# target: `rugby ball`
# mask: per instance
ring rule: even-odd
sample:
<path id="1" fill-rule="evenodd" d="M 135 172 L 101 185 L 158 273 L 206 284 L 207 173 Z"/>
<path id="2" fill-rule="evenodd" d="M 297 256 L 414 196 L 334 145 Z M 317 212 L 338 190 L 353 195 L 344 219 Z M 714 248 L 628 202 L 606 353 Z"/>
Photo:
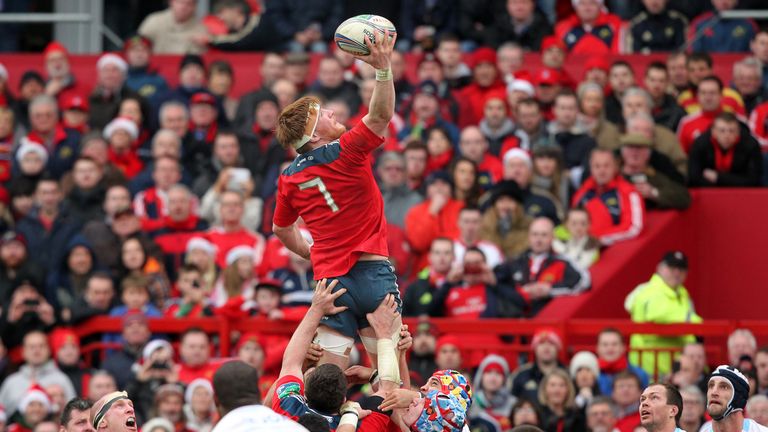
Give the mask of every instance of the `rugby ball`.
<path id="1" fill-rule="evenodd" d="M 348 19 L 339 25 L 336 30 L 334 40 L 336 44 L 341 50 L 353 55 L 362 56 L 370 55 L 370 51 L 364 42 L 367 37 L 371 42 L 375 42 L 375 37 L 376 33 L 384 34 L 385 30 L 389 30 L 390 36 L 393 37 L 397 31 L 391 21 L 381 16 L 375 15 L 359 15 Z"/>

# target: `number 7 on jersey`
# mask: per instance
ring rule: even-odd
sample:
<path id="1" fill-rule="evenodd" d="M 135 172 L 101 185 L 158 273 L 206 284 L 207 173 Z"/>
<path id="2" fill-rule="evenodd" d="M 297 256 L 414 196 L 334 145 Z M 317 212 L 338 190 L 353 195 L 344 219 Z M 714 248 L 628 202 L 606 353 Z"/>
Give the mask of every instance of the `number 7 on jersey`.
<path id="1" fill-rule="evenodd" d="M 322 195 L 332 212 L 336 212 L 340 209 L 335 202 L 331 194 L 327 189 L 324 183 L 320 177 L 315 177 L 310 180 L 303 182 L 298 185 L 300 190 L 305 190 L 310 188 L 317 187 L 319 191 Z"/>

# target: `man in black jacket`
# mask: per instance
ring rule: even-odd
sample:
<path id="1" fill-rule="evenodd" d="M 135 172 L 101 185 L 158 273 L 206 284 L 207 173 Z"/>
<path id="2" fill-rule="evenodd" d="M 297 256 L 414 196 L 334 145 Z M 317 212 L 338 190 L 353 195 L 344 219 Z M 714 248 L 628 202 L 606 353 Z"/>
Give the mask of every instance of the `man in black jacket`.
<path id="1" fill-rule="evenodd" d="M 142 351 L 149 340 L 151 335 L 147 322 L 147 319 L 142 312 L 134 311 L 126 314 L 123 318 L 123 328 L 122 335 L 124 342 L 120 350 L 115 351 L 107 356 L 102 365 L 103 369 L 110 373 L 114 377 L 118 388 L 126 388 L 127 384 L 135 378 L 135 372 L 132 366 L 142 357 Z"/>
<path id="2" fill-rule="evenodd" d="M 486 43 L 497 48 L 503 42 L 512 41 L 516 42 L 528 50 L 535 52 L 540 50 L 542 41 L 544 37 L 553 33 L 552 26 L 544 15 L 536 7 L 534 0 L 515 0 L 506 2 L 505 10 L 495 13 L 496 19 L 491 28 Z"/>
<path id="3" fill-rule="evenodd" d="M 758 142 L 750 134 L 748 129 L 738 121 L 737 117 L 731 113 L 721 113 L 715 119 L 711 128 L 695 140 L 689 155 L 689 177 L 690 185 L 694 187 L 742 187 L 759 186 L 762 173 L 762 158 Z"/>

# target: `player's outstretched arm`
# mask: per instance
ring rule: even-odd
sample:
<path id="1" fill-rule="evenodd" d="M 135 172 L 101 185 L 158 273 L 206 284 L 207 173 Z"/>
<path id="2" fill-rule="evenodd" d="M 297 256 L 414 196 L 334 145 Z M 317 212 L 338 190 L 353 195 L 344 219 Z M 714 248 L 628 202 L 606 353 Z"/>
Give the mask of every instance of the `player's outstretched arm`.
<path id="1" fill-rule="evenodd" d="M 311 306 L 295 331 L 286 348 L 280 373 L 280 377 L 288 375 L 302 378 L 302 367 L 308 347 L 323 316 L 335 314 L 347 310 L 346 306 L 335 306 L 334 301 L 346 292 L 346 288 L 341 288 L 334 293 L 332 292 L 339 280 L 335 280 L 328 284 L 325 278 L 316 287 Z"/>
<path id="2" fill-rule="evenodd" d="M 376 85 L 369 106 L 369 112 L 362 120 L 371 131 L 380 136 L 384 135 L 391 119 L 394 114 L 395 100 L 395 92 L 390 60 L 396 39 L 396 35 L 390 39 L 390 35 L 388 31 L 383 35 L 377 33 L 375 43 L 373 43 L 366 37 L 365 41 L 370 50 L 370 54 L 366 56 L 356 56 L 376 69 Z"/>

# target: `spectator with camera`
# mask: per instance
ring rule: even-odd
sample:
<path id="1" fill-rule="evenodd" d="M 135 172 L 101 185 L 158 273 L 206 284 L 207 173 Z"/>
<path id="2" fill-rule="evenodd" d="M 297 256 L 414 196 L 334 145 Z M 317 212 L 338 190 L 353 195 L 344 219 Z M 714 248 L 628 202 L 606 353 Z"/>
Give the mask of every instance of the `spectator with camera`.
<path id="1" fill-rule="evenodd" d="M 20 345 L 27 333 L 35 331 L 48 331 L 55 325 L 57 318 L 54 308 L 46 301 L 39 288 L 33 280 L 22 280 L 7 297 L 4 303 L 2 321 L 0 321 L 0 329 L 4 346 L 10 350 Z"/>
<path id="2" fill-rule="evenodd" d="M 131 395 L 139 422 L 143 422 L 149 419 L 150 411 L 153 405 L 156 393 L 161 386 L 168 384 L 174 384 L 179 382 L 179 367 L 173 360 L 174 352 L 170 343 L 163 340 L 155 340 L 146 344 L 142 351 L 140 360 L 134 365 L 135 375 L 126 385 L 125 390 Z"/>
<path id="3" fill-rule="evenodd" d="M 495 283 L 495 277 L 486 262 L 485 256 L 481 250 L 476 247 L 468 247 L 464 255 L 463 261 L 454 265 L 447 275 L 444 283 L 434 295 L 430 310 L 430 316 L 458 318 L 487 318 L 499 316 L 496 309 L 497 303 L 493 287 Z"/>

